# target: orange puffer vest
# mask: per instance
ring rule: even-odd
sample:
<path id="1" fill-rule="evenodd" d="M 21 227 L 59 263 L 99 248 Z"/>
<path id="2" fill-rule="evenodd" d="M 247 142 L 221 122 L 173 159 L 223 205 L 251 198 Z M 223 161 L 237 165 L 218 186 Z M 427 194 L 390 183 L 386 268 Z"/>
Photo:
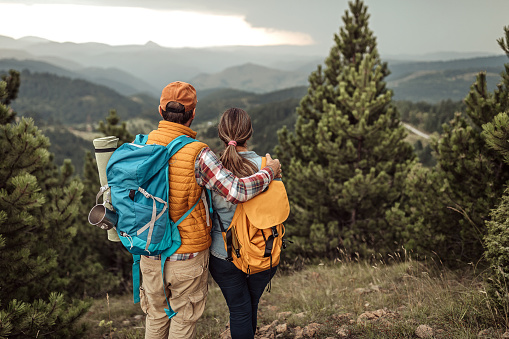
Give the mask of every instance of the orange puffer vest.
<path id="1" fill-rule="evenodd" d="M 195 162 L 198 155 L 203 148 L 208 147 L 206 144 L 199 142 L 194 142 L 185 146 L 170 159 L 169 174 L 169 208 L 170 218 L 175 222 L 188 211 L 202 196 L 202 187 L 197 184 L 195 177 Z M 180 232 L 182 243 L 176 253 L 190 253 L 202 251 L 208 249 L 211 244 L 211 238 L 210 234 L 211 226 L 207 226 L 207 216 L 205 206 L 201 200 L 188 217 L 182 221 L 178 228 Z M 148 136 L 147 144 L 158 144 L 166 146 L 170 142 L 177 137 L 181 135 L 186 135 L 195 138 L 197 133 L 190 128 L 183 125 L 162 120 L 159 123 L 158 129 L 151 132 Z"/>

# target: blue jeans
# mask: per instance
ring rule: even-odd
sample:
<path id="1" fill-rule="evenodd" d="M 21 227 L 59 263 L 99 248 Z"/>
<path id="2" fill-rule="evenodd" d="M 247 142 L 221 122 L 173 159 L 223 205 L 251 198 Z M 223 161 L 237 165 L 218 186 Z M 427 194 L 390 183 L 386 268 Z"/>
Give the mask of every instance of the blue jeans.
<path id="1" fill-rule="evenodd" d="M 253 338 L 256 331 L 257 323 L 257 313 L 259 300 L 265 288 L 277 270 L 277 266 L 272 268 L 272 270 L 268 270 L 247 276 L 247 274 L 240 270 L 231 262 L 210 255 L 209 270 L 213 278 L 220 288 L 226 300 L 230 313 L 230 328 L 232 339 L 246 339 Z"/>

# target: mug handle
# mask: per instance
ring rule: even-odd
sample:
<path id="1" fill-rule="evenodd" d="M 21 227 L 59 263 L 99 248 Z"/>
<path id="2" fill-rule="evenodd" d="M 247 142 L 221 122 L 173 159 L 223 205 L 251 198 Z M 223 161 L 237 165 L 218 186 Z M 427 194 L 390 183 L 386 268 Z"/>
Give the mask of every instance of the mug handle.
<path id="1" fill-rule="evenodd" d="M 110 187 L 107 185 L 103 186 L 102 186 L 96 197 L 96 206 L 98 203 L 98 201 L 101 196 L 103 196 L 103 195 L 106 191 L 110 190 Z M 105 205 L 107 201 L 106 200 L 105 202 L 103 198 L 103 205 Z"/>

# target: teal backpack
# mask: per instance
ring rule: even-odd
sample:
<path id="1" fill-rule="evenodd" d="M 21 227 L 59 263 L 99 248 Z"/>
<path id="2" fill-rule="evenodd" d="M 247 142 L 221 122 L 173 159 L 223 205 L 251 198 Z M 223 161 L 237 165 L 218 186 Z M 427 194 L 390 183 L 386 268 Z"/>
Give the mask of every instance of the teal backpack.
<path id="1" fill-rule="evenodd" d="M 169 162 L 170 158 L 186 145 L 197 140 L 186 136 L 179 136 L 166 146 L 154 144 L 146 145 L 148 136 L 139 134 L 133 143 L 126 143 L 120 146 L 112 155 L 107 164 L 106 173 L 111 196 L 112 204 L 118 216 L 116 230 L 124 247 L 133 255 L 133 293 L 134 303 L 139 302 L 140 270 L 140 255 L 161 255 L 161 268 L 164 287 L 164 265 L 168 257 L 175 253 L 181 244 L 181 238 L 177 227 L 191 212 L 198 205 L 199 200 L 176 222 L 172 222 L 168 212 Z M 165 291 L 166 301 L 169 308 L 164 310 L 170 319 L 176 314 L 171 308 Z"/>

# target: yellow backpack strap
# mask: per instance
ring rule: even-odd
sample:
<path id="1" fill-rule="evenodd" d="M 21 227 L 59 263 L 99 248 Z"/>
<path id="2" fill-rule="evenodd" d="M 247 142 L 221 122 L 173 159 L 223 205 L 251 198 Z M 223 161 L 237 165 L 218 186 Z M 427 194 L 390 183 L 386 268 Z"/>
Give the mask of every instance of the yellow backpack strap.
<path id="1" fill-rule="evenodd" d="M 264 169 L 262 168 L 266 167 L 266 157 L 261 157 L 262 159 L 261 165 L 261 169 Z"/>
<path id="2" fill-rule="evenodd" d="M 232 230 L 230 226 L 228 229 L 225 229 L 219 214 L 215 209 L 213 212 L 216 217 L 217 217 L 221 230 L 224 235 L 224 239 L 227 247 L 227 256 L 226 260 L 231 262 L 232 260 L 233 262 L 232 251 L 232 242 L 233 244 L 232 237 Z"/>

